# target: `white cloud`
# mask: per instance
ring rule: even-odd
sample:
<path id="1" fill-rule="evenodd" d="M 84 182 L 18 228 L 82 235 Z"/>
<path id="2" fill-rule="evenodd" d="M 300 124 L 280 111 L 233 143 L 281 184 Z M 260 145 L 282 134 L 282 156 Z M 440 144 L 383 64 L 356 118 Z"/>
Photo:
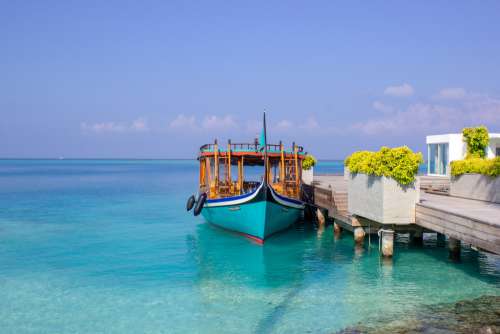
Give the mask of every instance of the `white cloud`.
<path id="1" fill-rule="evenodd" d="M 311 131 L 320 129 L 320 126 L 316 119 L 313 117 L 309 117 L 303 124 L 298 127 L 305 130 L 309 130 Z"/>
<path id="2" fill-rule="evenodd" d="M 143 118 L 139 118 L 135 120 L 134 120 L 131 125 L 130 128 L 131 130 L 141 132 L 145 132 L 149 131 L 149 126 L 148 128 L 147 120 Z"/>
<path id="3" fill-rule="evenodd" d="M 183 114 L 179 114 L 168 125 L 170 129 L 184 130 L 186 129 L 204 131 L 215 131 L 213 130 L 222 131 L 231 130 L 239 128 L 238 124 L 231 115 L 219 116 L 213 115 L 209 115 L 204 117 L 201 122 L 197 120 L 195 116 L 187 116 Z"/>
<path id="4" fill-rule="evenodd" d="M 394 111 L 394 107 L 387 105 L 379 101 L 374 101 L 372 105 L 374 109 L 383 113 L 390 113 Z"/>
<path id="5" fill-rule="evenodd" d="M 384 94 L 386 95 L 398 97 L 407 97 L 413 95 L 414 91 L 413 87 L 410 85 L 406 83 L 403 84 L 399 86 L 389 86 L 384 90 Z"/>
<path id="6" fill-rule="evenodd" d="M 484 124 L 488 126 L 500 126 L 500 99 L 494 98 L 487 95 L 467 93 L 466 97 L 453 105 L 426 103 L 411 104 L 404 110 L 381 116 L 376 119 L 371 119 L 357 123 L 352 126 L 352 130 L 357 130 L 369 135 L 381 134 L 389 132 L 396 134 L 402 134 L 411 133 L 417 131 L 424 134 L 429 134 L 439 132 L 459 132 L 465 126 L 474 126 L 480 124 Z"/>
<path id="7" fill-rule="evenodd" d="M 184 114 L 180 114 L 178 115 L 169 124 L 169 128 L 173 128 L 172 129 L 176 128 L 183 129 L 187 128 L 192 129 L 197 127 L 196 124 L 196 120 L 194 116 L 185 116 Z"/>
<path id="8" fill-rule="evenodd" d="M 217 129 L 226 129 L 237 128 L 238 126 L 237 124 L 232 117 L 233 116 L 227 115 L 223 117 L 218 117 L 214 115 L 210 115 L 212 116 L 206 116 L 203 121 L 201 126 L 205 129 L 210 129 L 208 130 Z"/>
<path id="9" fill-rule="evenodd" d="M 276 125 L 276 129 L 279 130 L 288 130 L 293 127 L 293 123 L 291 121 L 287 120 L 280 120 Z"/>
<path id="10" fill-rule="evenodd" d="M 389 132 L 395 134 L 409 133 L 407 131 L 423 130 L 432 132 L 437 129 L 447 128 L 456 123 L 457 118 L 461 118 L 460 111 L 449 107 L 437 105 L 423 104 L 411 104 L 405 111 L 401 111 L 386 117 L 382 117 L 378 119 L 361 122 L 354 125 L 355 129 L 360 130 L 364 133 L 369 135 L 380 134 Z"/>
<path id="11" fill-rule="evenodd" d="M 467 95 L 467 91 L 463 88 L 458 87 L 454 88 L 445 88 L 439 91 L 437 95 L 438 98 L 443 99 L 449 99 L 453 100 L 464 99 Z"/>
<path id="12" fill-rule="evenodd" d="M 486 125 L 491 124 L 500 127 L 500 99 L 489 96 L 489 95 L 473 93 L 468 93 L 466 99 L 462 102 L 466 110 L 467 110 L 472 121 L 476 121 L 471 125 L 476 125 L 482 123 Z"/>
<path id="13" fill-rule="evenodd" d="M 89 131 L 97 133 L 116 132 L 122 132 L 126 131 L 126 126 L 120 123 L 110 122 L 106 122 L 91 124 L 87 124 L 86 122 L 82 122 L 84 123 L 81 123 L 81 129 L 85 131 Z"/>
<path id="14" fill-rule="evenodd" d="M 120 122 L 115 122 L 113 121 L 97 123 L 89 124 L 86 122 L 81 123 L 80 127 L 82 131 L 86 132 L 103 133 L 112 133 L 135 132 L 145 132 L 149 131 L 149 126 L 148 128 L 147 121 L 143 118 L 138 118 L 129 124 Z"/>

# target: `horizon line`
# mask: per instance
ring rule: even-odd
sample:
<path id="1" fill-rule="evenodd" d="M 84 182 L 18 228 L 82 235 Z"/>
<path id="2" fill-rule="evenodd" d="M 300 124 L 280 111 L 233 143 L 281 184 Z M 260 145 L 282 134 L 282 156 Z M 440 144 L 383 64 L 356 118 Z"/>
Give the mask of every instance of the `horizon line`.
<path id="1" fill-rule="evenodd" d="M 100 157 L 79 157 L 65 158 L 43 157 L 0 157 L 0 160 L 55 160 L 59 161 L 66 160 L 197 160 L 197 158 L 130 158 L 124 157 L 116 158 L 106 157 L 108 158 Z M 343 160 L 345 159 L 327 158 L 316 158 L 319 160 L 330 161 L 334 161 Z"/>

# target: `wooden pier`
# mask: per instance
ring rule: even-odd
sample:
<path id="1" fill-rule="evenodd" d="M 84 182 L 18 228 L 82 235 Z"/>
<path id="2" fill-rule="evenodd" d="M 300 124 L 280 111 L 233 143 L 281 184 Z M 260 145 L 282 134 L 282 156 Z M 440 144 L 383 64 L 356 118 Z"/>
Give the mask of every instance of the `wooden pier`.
<path id="1" fill-rule="evenodd" d="M 449 178 L 443 177 L 420 176 L 421 192 L 420 201 L 415 208 L 415 223 L 407 225 L 387 226 L 381 223 L 350 214 L 348 210 L 347 181 L 343 175 L 316 175 L 309 191 L 313 193 L 312 203 L 323 211 L 325 216 L 343 228 L 353 232 L 359 227 L 363 228 L 364 232 L 374 234 L 384 228 L 389 228 L 398 233 L 410 233 L 422 238 L 422 232 L 436 232 L 447 236 L 451 240 L 450 245 L 460 245 L 460 241 L 480 249 L 495 253 L 500 255 L 500 204 L 460 198 L 449 196 Z"/>
<path id="2" fill-rule="evenodd" d="M 500 204 L 440 195 L 426 193 L 422 193 L 420 203 L 416 205 L 416 224 L 428 229 L 435 231 L 493 253 L 500 254 Z"/>

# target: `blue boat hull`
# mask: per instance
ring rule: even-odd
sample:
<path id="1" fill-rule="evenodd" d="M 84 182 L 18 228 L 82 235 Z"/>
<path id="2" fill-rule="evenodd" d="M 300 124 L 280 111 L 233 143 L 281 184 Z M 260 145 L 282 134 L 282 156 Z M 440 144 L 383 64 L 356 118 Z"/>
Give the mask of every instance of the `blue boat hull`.
<path id="1" fill-rule="evenodd" d="M 208 222 L 226 229 L 240 233 L 262 242 L 271 235 L 288 228 L 295 222 L 301 218 L 304 206 L 302 202 L 287 198 L 276 193 L 271 187 L 261 184 L 255 191 L 249 194 L 216 200 L 207 200 L 207 201 L 201 213 Z"/>

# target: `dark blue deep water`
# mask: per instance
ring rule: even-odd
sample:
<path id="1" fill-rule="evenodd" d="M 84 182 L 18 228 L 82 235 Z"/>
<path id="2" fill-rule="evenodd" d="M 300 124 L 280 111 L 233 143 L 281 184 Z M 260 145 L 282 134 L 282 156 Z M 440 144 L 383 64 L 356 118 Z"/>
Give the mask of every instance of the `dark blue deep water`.
<path id="1" fill-rule="evenodd" d="M 464 249 L 461 263 L 448 262 L 446 250 L 431 244 L 420 248 L 398 243 L 395 258 L 390 262 L 381 261 L 376 240 L 357 251 L 348 232 L 335 241 L 331 228 L 319 230 L 309 224 L 300 224 L 268 240 L 264 247 L 206 224 L 203 219 L 185 211 L 185 200 L 197 189 L 197 161 L 175 160 L 154 161 L 140 160 L 0 160 L 0 333 L 235 333 L 329 333 L 362 322 L 377 323 L 381 315 L 395 317 L 401 314 L 411 314 L 429 306 L 488 295 L 500 295 L 499 257 Z M 315 169 L 317 173 L 342 172 L 341 161 L 319 162 Z"/>

